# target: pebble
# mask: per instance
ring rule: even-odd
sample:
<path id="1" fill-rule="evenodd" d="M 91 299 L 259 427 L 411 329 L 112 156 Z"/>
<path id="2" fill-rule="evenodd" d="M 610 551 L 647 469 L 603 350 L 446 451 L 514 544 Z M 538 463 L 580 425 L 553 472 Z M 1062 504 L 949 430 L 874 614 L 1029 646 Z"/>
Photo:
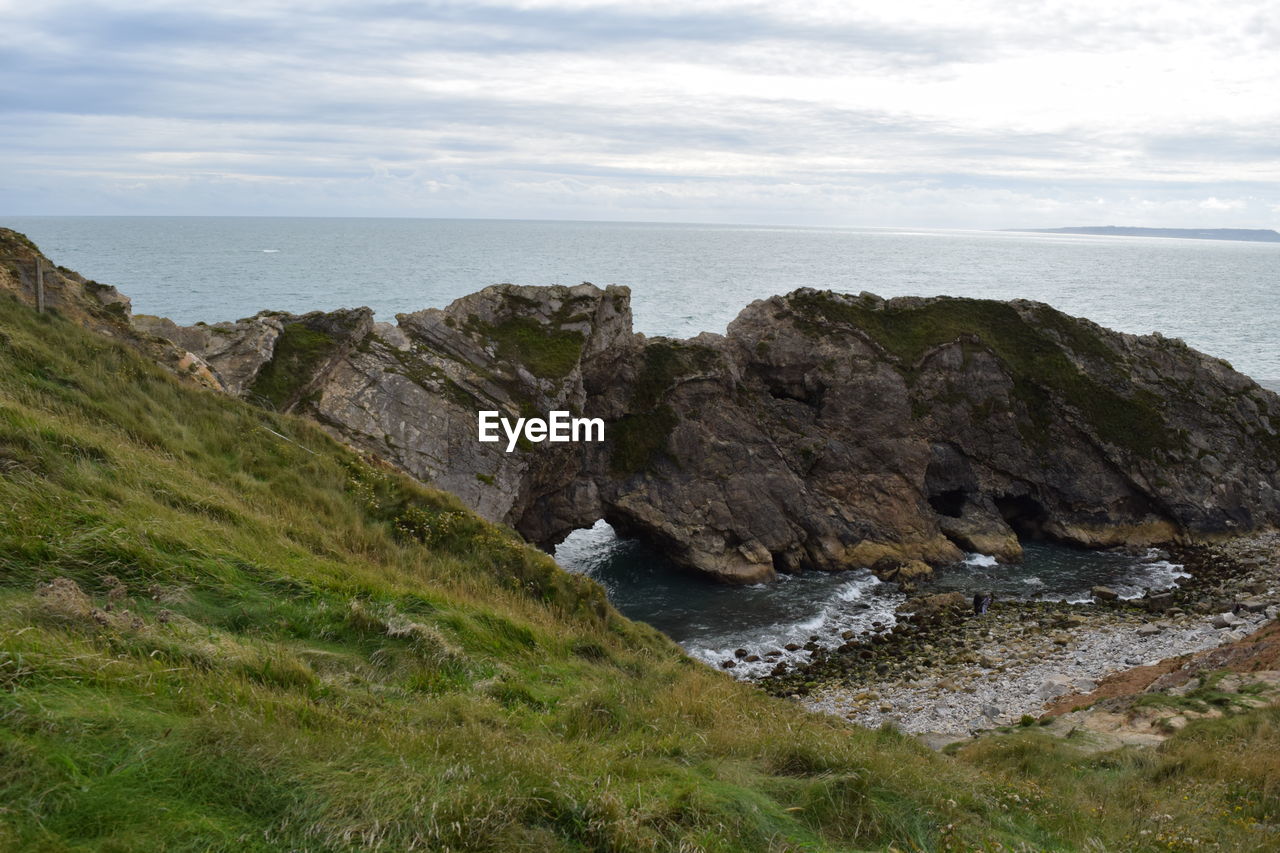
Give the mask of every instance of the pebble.
<path id="1" fill-rule="evenodd" d="M 963 648 L 977 655 L 977 663 L 963 663 L 958 640 L 948 648 L 932 637 L 929 646 L 942 646 L 942 650 L 928 655 L 935 663 L 893 673 L 888 663 L 877 661 L 874 675 L 859 684 L 817 686 L 800 701 L 811 710 L 836 714 L 872 728 L 889 721 L 905 732 L 967 735 L 984 719 L 988 726 L 1016 721 L 1024 714 L 1040 715 L 1048 700 L 1067 694 L 1092 692 L 1106 675 L 1176 656 L 1206 650 L 1252 633 L 1280 612 L 1280 535 L 1264 534 L 1228 543 L 1222 548 L 1237 559 L 1252 548 L 1267 554 L 1248 575 L 1267 579 L 1266 591 L 1245 598 L 1251 605 L 1237 614 L 1222 611 L 1242 599 L 1241 588 L 1256 584 L 1243 577 L 1215 581 L 1195 593 L 1201 602 L 1220 605 L 1202 612 L 1190 601 L 1164 611 L 1158 624 L 1144 621 L 1152 616 L 1135 609 L 1110 605 L 1088 607 L 1088 618 L 1071 620 L 1044 618 L 1044 627 L 1018 613 L 965 623 L 956 633 L 965 641 Z M 1064 636 L 1069 639 L 1069 651 L 1055 641 Z M 1070 635 L 1050 626 L 1069 626 Z M 1134 637 L 1141 637 L 1140 654 Z"/>
<path id="2" fill-rule="evenodd" d="M 1213 627 L 1219 629 L 1233 628 L 1245 623 L 1242 618 L 1230 612 L 1224 612 L 1213 617 L 1212 622 Z"/>

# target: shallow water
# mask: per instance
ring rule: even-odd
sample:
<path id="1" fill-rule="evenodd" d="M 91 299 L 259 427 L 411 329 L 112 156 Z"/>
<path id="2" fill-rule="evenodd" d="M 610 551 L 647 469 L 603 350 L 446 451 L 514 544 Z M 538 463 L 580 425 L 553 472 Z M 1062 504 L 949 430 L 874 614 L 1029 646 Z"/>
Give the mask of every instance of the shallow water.
<path id="1" fill-rule="evenodd" d="M 739 662 L 733 673 L 740 677 L 765 675 L 777 660 L 793 662 L 809 659 L 803 649 L 786 653 L 785 644 L 804 644 L 816 635 L 818 644 L 832 648 L 842 643 L 841 632 L 873 630 L 873 622 L 887 627 L 895 623 L 895 610 L 906 598 L 895 585 L 882 583 L 866 570 L 782 575 L 776 583 L 741 587 L 719 583 L 676 566 L 638 540 L 620 538 L 603 520 L 590 529 L 574 532 L 555 550 L 555 558 L 566 569 L 592 577 L 604 586 L 613 604 L 628 617 L 652 624 L 684 647 L 691 655 L 717 666 L 741 647 L 756 655 L 781 649 L 781 656 L 753 663 Z M 960 590 L 968 595 L 988 589 L 1001 599 L 1089 602 L 1093 585 L 1108 585 L 1125 597 L 1136 597 L 1146 589 L 1168 589 L 1185 575 L 1180 566 L 1159 558 L 1154 552 L 1142 555 L 1089 551 L 1046 543 L 1027 543 L 1023 562 L 1004 565 L 985 555 L 971 555 L 964 563 L 939 570 L 930 591 Z"/>
<path id="2" fill-rule="evenodd" d="M 1141 555 L 1107 551 L 1090 551 L 1050 543 L 1024 542 L 1024 557 L 1021 563 L 1003 564 L 986 555 L 971 555 L 962 563 L 937 570 L 932 586 L 941 591 L 959 590 L 970 594 L 980 591 L 991 591 L 996 598 L 1084 603 L 1092 601 L 1091 588 L 1098 585 L 1111 587 L 1124 599 L 1139 598 L 1147 591 L 1168 589 L 1187 576 L 1182 566 L 1162 558 L 1159 552 L 1153 550 Z"/>

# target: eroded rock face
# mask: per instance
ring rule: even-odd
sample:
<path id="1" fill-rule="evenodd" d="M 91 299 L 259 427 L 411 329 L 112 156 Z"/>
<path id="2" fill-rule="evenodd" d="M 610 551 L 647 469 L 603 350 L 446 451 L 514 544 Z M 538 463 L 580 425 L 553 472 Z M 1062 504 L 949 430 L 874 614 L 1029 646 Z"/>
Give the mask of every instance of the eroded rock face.
<path id="1" fill-rule="evenodd" d="M 446 308 L 399 315 L 397 325 L 374 324 L 360 311 L 329 315 L 263 315 L 235 324 L 167 332 L 208 362 L 227 386 L 250 397 L 279 358 L 275 343 L 300 323 L 335 340 L 325 356 L 287 371 L 306 393 L 289 393 L 276 402 L 316 418 L 335 434 L 460 497 L 487 518 L 511 524 L 532 540 L 547 545 L 602 516 L 624 532 L 646 537 L 678 562 L 733 582 L 771 580 L 777 572 L 886 565 L 939 565 L 972 550 L 1017 560 L 1020 534 L 1101 547 L 1224 535 L 1275 525 L 1280 516 L 1280 399 L 1223 363 L 1168 339 L 1117 334 L 1036 303 L 939 298 L 886 300 L 806 290 L 753 303 L 720 335 L 680 341 L 633 334 L 626 288 L 498 286 L 462 298 Z M 513 453 L 477 441 L 477 411 L 488 409 L 512 418 L 562 409 L 607 421 L 603 444 L 523 444 Z"/>
<path id="2" fill-rule="evenodd" d="M 1036 303 L 943 298 L 885 300 L 804 289 L 751 304 L 722 335 L 704 334 L 686 341 L 633 334 L 627 288 L 493 286 L 441 308 L 399 315 L 396 324 L 374 323 L 369 309 L 295 315 L 268 312 L 234 323 L 181 327 L 163 319 L 134 317 L 116 292 L 59 269 L 46 290 L 55 309 L 149 348 L 174 370 L 259 403 L 312 416 L 338 437 L 456 495 L 486 518 L 509 524 L 544 546 L 600 518 L 650 541 L 678 562 L 728 581 L 753 584 L 790 571 L 876 566 L 911 579 L 970 550 L 1016 560 L 1021 536 L 1040 536 L 1093 547 L 1227 536 L 1280 525 L 1280 398 L 1218 360 L 1162 337 L 1118 334 Z M 493 409 L 512 419 L 562 410 L 606 421 L 606 442 L 581 444 L 479 443 L 476 413 Z M 30 276 L 17 267 L 0 270 L 0 285 L 30 302 Z M 11 252 L 36 252 L 20 235 L 0 231 Z"/>

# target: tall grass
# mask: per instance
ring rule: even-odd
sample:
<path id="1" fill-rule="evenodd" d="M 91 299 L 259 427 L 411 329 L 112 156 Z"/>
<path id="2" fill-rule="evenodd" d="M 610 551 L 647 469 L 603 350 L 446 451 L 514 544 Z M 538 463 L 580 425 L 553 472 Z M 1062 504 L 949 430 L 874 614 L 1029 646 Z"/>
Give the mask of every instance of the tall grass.
<path id="1" fill-rule="evenodd" d="M 1096 755 L 1077 748 L 1070 738 L 1060 741 L 1033 730 L 1006 737 L 985 739 L 961 750 L 958 757 L 992 773 L 997 778 L 1025 792 L 1011 807 L 1035 809 L 1044 824 L 1095 849 L 1140 850 L 1198 850 L 1211 849 L 1269 851 L 1280 849 L 1280 708 L 1270 707 L 1195 721 L 1157 749 L 1124 749 Z"/>
<path id="2" fill-rule="evenodd" d="M 620 850 L 1075 849 L 1095 835 L 1079 795 L 1069 791 L 1038 812 L 1006 807 L 1039 784 L 992 752 L 974 758 L 985 770 L 931 753 L 894 731 L 873 732 L 809 714 L 691 661 L 656 631 L 618 616 L 591 581 L 568 575 L 506 530 L 481 521 L 455 502 L 341 446 L 314 425 L 185 386 L 117 345 L 9 302 L 0 302 L 0 850 L 530 850 Z M 1272 803 L 1274 777 L 1259 775 L 1252 786 Z M 1186 774 L 1199 773 L 1189 735 Z M 1035 772 L 1058 780 L 1052 765 Z"/>

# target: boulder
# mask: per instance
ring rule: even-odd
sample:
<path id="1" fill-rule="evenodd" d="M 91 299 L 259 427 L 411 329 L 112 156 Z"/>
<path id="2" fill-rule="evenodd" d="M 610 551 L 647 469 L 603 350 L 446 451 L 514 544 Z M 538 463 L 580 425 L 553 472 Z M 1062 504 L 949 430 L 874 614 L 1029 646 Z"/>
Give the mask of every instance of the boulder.
<path id="1" fill-rule="evenodd" d="M 1022 559 L 1023 550 L 1015 532 L 991 504 L 970 500 L 962 506 L 958 515 L 940 514 L 938 521 L 940 529 L 953 542 L 967 552 L 991 556 L 1002 562 L 1018 562 Z"/>
<path id="2" fill-rule="evenodd" d="M 1047 701 L 1072 692 L 1073 688 L 1072 680 L 1068 676 L 1060 674 L 1050 676 L 1041 683 L 1037 690 L 1037 697 Z"/>
<path id="3" fill-rule="evenodd" d="M 1119 594 L 1108 586 L 1094 586 L 1091 590 L 1091 594 L 1094 599 L 1098 601 L 1114 601 L 1119 598 Z"/>
<path id="4" fill-rule="evenodd" d="M 890 557 L 882 557 L 871 567 L 871 571 L 882 581 L 902 583 L 919 581 L 932 575 L 933 571 L 932 567 L 920 560 L 907 560 Z"/>
<path id="5" fill-rule="evenodd" d="M 922 622 L 933 621 L 948 614 L 965 612 L 971 610 L 971 601 L 961 592 L 948 592 L 917 597 L 910 599 L 899 606 L 897 611 L 912 614 L 915 620 Z"/>
<path id="6" fill-rule="evenodd" d="M 1212 626 L 1217 629 L 1233 629 L 1245 624 L 1244 620 L 1238 616 L 1230 612 L 1224 612 L 1214 616 L 1211 621 Z"/>

